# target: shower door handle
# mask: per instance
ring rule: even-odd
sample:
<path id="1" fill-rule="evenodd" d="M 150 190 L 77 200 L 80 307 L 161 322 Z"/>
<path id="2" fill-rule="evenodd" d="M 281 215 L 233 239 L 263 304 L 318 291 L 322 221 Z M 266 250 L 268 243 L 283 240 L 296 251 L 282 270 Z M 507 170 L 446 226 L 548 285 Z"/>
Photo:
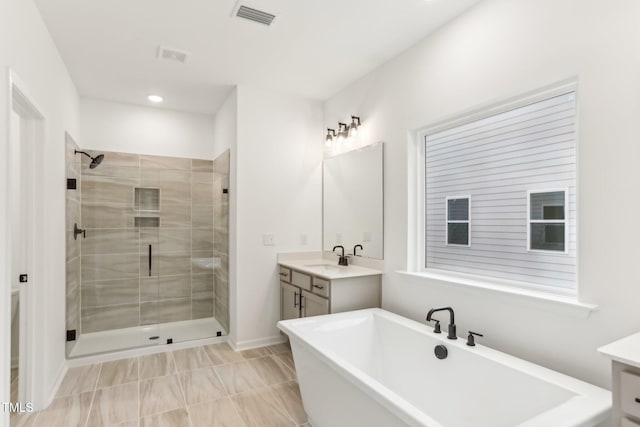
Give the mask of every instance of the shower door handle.
<path id="1" fill-rule="evenodd" d="M 148 246 L 148 275 L 149 277 L 152 276 L 152 246 L 150 243 Z"/>

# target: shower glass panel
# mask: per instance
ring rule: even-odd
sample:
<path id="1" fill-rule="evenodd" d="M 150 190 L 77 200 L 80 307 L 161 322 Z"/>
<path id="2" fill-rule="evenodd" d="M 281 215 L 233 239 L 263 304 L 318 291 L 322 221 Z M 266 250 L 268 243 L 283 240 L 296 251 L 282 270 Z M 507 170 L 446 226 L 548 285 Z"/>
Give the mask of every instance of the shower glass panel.
<path id="1" fill-rule="evenodd" d="M 158 168 L 142 169 L 139 155 L 105 152 L 102 162 L 94 168 L 90 167 L 92 160 L 87 156 L 82 156 L 79 181 L 76 186 L 80 196 L 80 215 L 78 227 L 85 230 L 85 237 L 79 235 L 77 241 L 80 253 L 79 326 L 76 335 L 76 342 L 69 356 L 73 357 L 133 348 L 158 345 L 160 341 L 157 303 L 160 291 L 158 269 L 160 254 L 159 220 L 161 215 L 159 176 Z M 97 157 L 101 152 L 88 151 L 90 156 Z"/>
<path id="2" fill-rule="evenodd" d="M 229 329 L 228 277 L 229 175 L 229 151 L 212 160 L 204 160 L 109 152 L 88 151 L 83 157 L 72 206 L 80 205 L 78 216 L 68 209 L 67 214 L 79 219 L 78 226 L 86 231 L 86 238 L 79 237 L 74 249 L 79 255 L 79 285 L 74 289 L 73 269 L 68 268 L 67 315 L 78 322 L 68 321 L 68 325 L 77 325 L 76 344 L 67 348 L 70 357 L 226 335 Z M 103 161 L 92 169 L 90 159 L 104 153 Z M 68 233 L 72 225 L 68 217 Z"/>

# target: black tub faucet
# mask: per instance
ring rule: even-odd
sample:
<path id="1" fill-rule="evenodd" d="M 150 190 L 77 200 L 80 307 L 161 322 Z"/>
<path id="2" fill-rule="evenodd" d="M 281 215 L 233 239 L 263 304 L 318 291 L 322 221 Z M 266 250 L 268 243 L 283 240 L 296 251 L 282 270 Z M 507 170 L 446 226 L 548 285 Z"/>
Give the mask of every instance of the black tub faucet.
<path id="1" fill-rule="evenodd" d="M 360 244 L 356 244 L 353 249 L 353 255 L 356 256 L 357 256 L 357 252 L 356 254 L 357 248 L 360 248 L 361 252 L 363 250 L 363 246 Z"/>
<path id="2" fill-rule="evenodd" d="M 339 260 L 338 264 L 342 266 L 348 266 L 348 260 L 346 256 L 345 257 L 345 252 L 344 247 L 340 245 L 335 245 L 337 246 L 334 246 L 332 251 L 335 252 L 336 249 L 339 248 L 341 249 L 341 255 L 339 255 Z"/>
<path id="3" fill-rule="evenodd" d="M 454 310 L 450 307 L 443 307 L 441 308 L 436 308 L 429 310 L 428 315 L 427 313 L 426 321 L 431 321 L 434 313 L 441 311 L 448 311 L 450 316 L 450 322 L 448 326 L 448 333 L 447 338 L 453 340 L 457 339 Z M 437 326 L 439 330 L 439 321 L 432 319 L 437 321 L 436 327 Z"/>

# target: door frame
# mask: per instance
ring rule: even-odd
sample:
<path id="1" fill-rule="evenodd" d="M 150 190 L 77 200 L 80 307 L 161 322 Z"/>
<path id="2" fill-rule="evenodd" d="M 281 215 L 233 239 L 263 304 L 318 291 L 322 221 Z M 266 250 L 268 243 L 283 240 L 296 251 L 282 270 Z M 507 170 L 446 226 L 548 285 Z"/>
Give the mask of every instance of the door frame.
<path id="1" fill-rule="evenodd" d="M 36 245 L 36 236 L 45 236 L 43 191 L 44 175 L 43 170 L 44 162 L 43 153 L 46 143 L 46 119 L 27 85 L 12 69 L 8 69 L 7 144 L 6 199 L 9 203 L 4 212 L 6 232 L 5 247 L 7 264 L 5 280 L 6 286 L 2 293 L 5 298 L 3 306 L 7 308 L 6 312 L 10 314 L 11 298 L 11 283 L 17 281 L 19 274 L 26 273 L 30 276 L 27 285 L 20 285 L 20 307 L 19 402 L 32 402 L 34 410 L 42 409 L 49 404 L 50 397 L 44 381 L 45 356 L 42 342 L 45 338 L 45 319 L 44 254 L 43 245 Z M 22 263 L 26 271 L 14 271 L 12 233 L 12 213 L 9 206 L 12 201 L 11 190 L 15 185 L 20 185 L 20 192 L 26 195 L 26 206 L 23 205 L 20 213 L 25 225 L 21 231 L 26 236 L 24 241 L 27 257 Z M 20 116 L 21 135 L 18 147 L 12 137 L 14 131 L 11 116 L 13 110 Z M 14 170 L 11 161 L 17 149 L 26 155 L 21 156 L 19 183 L 15 183 Z M 10 342 L 5 342 L 3 355 L 6 359 L 2 368 L 10 377 Z M 7 334 L 2 334 L 10 340 L 11 325 L 9 321 L 5 327 Z"/>

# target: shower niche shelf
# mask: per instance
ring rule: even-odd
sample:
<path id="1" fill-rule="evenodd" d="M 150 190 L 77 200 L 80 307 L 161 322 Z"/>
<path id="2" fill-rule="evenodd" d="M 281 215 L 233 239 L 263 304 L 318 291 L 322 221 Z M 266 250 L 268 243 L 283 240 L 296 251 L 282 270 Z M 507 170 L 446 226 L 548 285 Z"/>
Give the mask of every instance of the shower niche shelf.
<path id="1" fill-rule="evenodd" d="M 155 188 L 135 187 L 134 192 L 134 208 L 136 211 L 147 212 L 160 212 L 160 188 Z"/>
<path id="2" fill-rule="evenodd" d="M 136 216 L 134 218 L 134 223 L 135 227 L 160 227 L 160 221 L 159 215 L 160 209 L 160 188 L 136 187 L 134 189 L 134 208 L 136 212 Z"/>
<path id="3" fill-rule="evenodd" d="M 134 219 L 134 223 L 135 227 L 159 227 L 160 225 L 160 220 L 159 216 L 135 216 Z"/>

